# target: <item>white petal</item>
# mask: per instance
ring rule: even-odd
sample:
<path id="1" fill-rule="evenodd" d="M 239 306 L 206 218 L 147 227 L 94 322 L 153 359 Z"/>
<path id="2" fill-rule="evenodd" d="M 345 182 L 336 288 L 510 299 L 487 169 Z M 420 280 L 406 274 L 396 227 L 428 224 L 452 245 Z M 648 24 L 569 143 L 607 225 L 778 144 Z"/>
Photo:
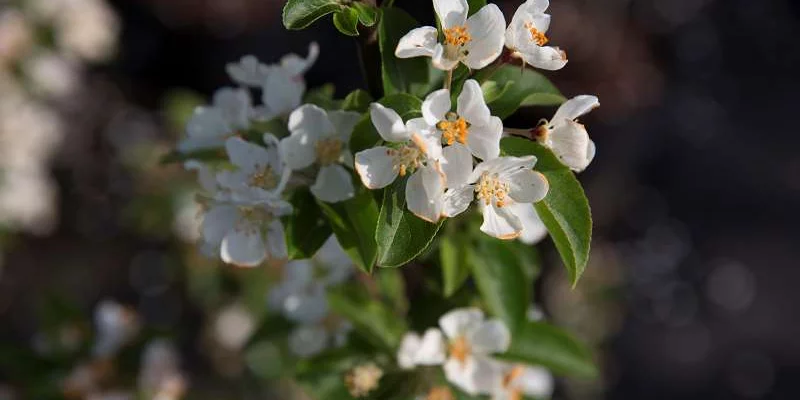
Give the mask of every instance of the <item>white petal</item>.
<path id="1" fill-rule="evenodd" d="M 232 128 L 239 129 L 245 129 L 249 127 L 249 118 L 251 113 L 252 103 L 249 92 L 244 89 L 220 88 L 214 93 L 213 100 L 214 107 L 218 108 L 222 113 L 225 120 Z"/>
<path id="2" fill-rule="evenodd" d="M 314 184 L 310 188 L 311 193 L 320 200 L 331 203 L 343 201 L 354 197 L 354 189 L 350 173 L 343 167 L 337 164 L 321 166 Z"/>
<path id="3" fill-rule="evenodd" d="M 460 308 L 451 311 L 442 316 L 439 320 L 439 324 L 442 330 L 449 339 L 453 340 L 479 327 L 484 318 L 484 314 L 480 309 L 474 308 Z"/>
<path id="4" fill-rule="evenodd" d="M 327 286 L 331 286 L 339 284 L 347 280 L 352 274 L 354 270 L 354 265 L 351 259 L 343 249 L 335 236 L 331 235 L 313 257 L 314 261 L 326 268 L 327 272 L 325 276 L 318 278 Z"/>
<path id="5" fill-rule="evenodd" d="M 438 222 L 441 216 L 443 207 L 442 200 L 444 189 L 444 178 L 440 172 L 433 166 L 423 166 L 413 173 L 407 182 L 405 190 L 406 201 L 408 209 L 414 214 L 422 219 L 432 223 Z"/>
<path id="6" fill-rule="evenodd" d="M 558 109 L 550 122 L 555 127 L 567 120 L 574 120 L 596 108 L 600 105 L 599 100 L 596 96 L 590 95 L 579 95 L 564 102 Z"/>
<path id="7" fill-rule="evenodd" d="M 413 332 L 410 332 L 405 334 L 401 341 L 399 349 L 396 358 L 401 369 L 413 369 L 416 365 L 415 358 L 421 344 L 421 339 L 419 335 Z"/>
<path id="8" fill-rule="evenodd" d="M 238 63 L 230 63 L 226 65 L 226 72 L 233 81 L 242 85 L 254 87 L 260 87 L 266 79 L 268 68 L 266 65 L 260 63 L 256 57 L 252 55 L 243 56 Z"/>
<path id="9" fill-rule="evenodd" d="M 474 353 L 488 355 L 488 354 L 501 353 L 507 351 L 510 345 L 511 337 L 509 330 L 504 323 L 497 319 L 491 319 L 493 320 L 483 321 L 478 328 L 470 332 L 468 340 Z"/>
<path id="10" fill-rule="evenodd" d="M 401 38 L 395 51 L 395 56 L 399 58 L 408 58 L 422 56 L 433 56 L 438 37 L 438 32 L 436 28 L 428 26 L 413 29 Z"/>
<path id="11" fill-rule="evenodd" d="M 445 362 L 446 354 L 446 345 L 441 330 L 434 328 L 430 328 L 426 330 L 420 342 L 419 347 L 415 355 L 415 364 L 420 365 L 440 365 Z"/>
<path id="12" fill-rule="evenodd" d="M 540 47 L 540 46 L 534 44 L 532 45 L 520 45 L 517 49 L 521 55 L 524 62 L 536 68 L 553 71 L 561 69 L 566 65 L 568 61 L 565 53 L 557 47 L 545 46 Z"/>
<path id="13" fill-rule="evenodd" d="M 316 140 L 308 135 L 302 134 L 296 134 L 282 139 L 280 143 L 280 148 L 282 157 L 289 169 L 296 170 L 305 168 L 313 164 L 316 159 Z"/>
<path id="14" fill-rule="evenodd" d="M 320 323 L 329 313 L 325 289 L 321 284 L 315 283 L 308 287 L 304 287 L 286 297 L 283 304 L 283 312 L 285 317 L 291 321 L 306 324 L 313 324 Z"/>
<path id="15" fill-rule="evenodd" d="M 548 144 L 559 159 L 563 163 L 574 171 L 579 172 L 585 169 L 593 158 L 594 147 L 584 126 L 568 119 L 564 124 L 560 124 L 550 132 L 548 139 Z"/>
<path id="16" fill-rule="evenodd" d="M 500 153 L 500 141 L 503 129 L 502 121 L 497 117 L 491 117 L 488 124 L 483 126 L 474 125 L 469 127 L 466 144 L 474 155 L 478 158 L 484 160 L 490 160 L 498 157 Z"/>
<path id="17" fill-rule="evenodd" d="M 333 126 L 336 136 L 346 144 L 348 143 L 351 135 L 355 126 L 359 121 L 361 117 L 360 113 L 348 111 L 336 111 L 328 111 L 328 117 Z"/>
<path id="18" fill-rule="evenodd" d="M 524 169 L 532 169 L 536 162 L 536 157 L 531 155 L 532 156 L 516 157 L 510 156 L 500 157 L 479 163 L 475 168 L 470 176 L 469 180 L 470 184 L 476 182 L 484 172 L 497 173 L 503 178 L 505 178 L 518 171 Z"/>
<path id="19" fill-rule="evenodd" d="M 542 13 L 549 8 L 549 0 L 527 0 L 524 4 L 520 6 L 525 8 L 527 12 L 534 13 Z"/>
<path id="20" fill-rule="evenodd" d="M 469 206 L 474 198 L 474 187 L 471 185 L 464 185 L 462 186 L 446 190 L 443 200 L 443 215 L 447 217 L 453 217 L 467 210 Z"/>
<path id="21" fill-rule="evenodd" d="M 217 188 L 217 182 L 214 173 L 207 165 L 195 160 L 190 160 L 184 163 L 184 168 L 189 171 L 194 171 L 197 173 L 198 181 L 203 189 L 204 190 L 210 193 L 216 192 Z"/>
<path id="22" fill-rule="evenodd" d="M 515 203 L 510 206 L 511 210 L 519 219 L 523 227 L 519 240 L 526 244 L 532 245 L 538 243 L 547 236 L 548 231 L 538 215 L 532 203 Z"/>
<path id="23" fill-rule="evenodd" d="M 450 94 L 449 90 L 445 89 L 441 89 L 433 92 L 428 95 L 423 102 L 422 107 L 422 113 L 424 118 L 428 125 L 432 126 L 436 126 L 436 124 L 445 119 L 446 114 L 450 111 L 451 107 Z"/>
<path id="24" fill-rule="evenodd" d="M 265 147 L 244 140 L 238 137 L 231 137 L 226 140 L 225 145 L 226 151 L 232 164 L 248 172 L 252 172 L 260 168 L 263 168 L 270 164 L 270 155 Z"/>
<path id="25" fill-rule="evenodd" d="M 288 258 L 288 250 L 285 237 L 285 233 L 283 225 L 280 219 L 274 219 L 267 227 L 267 233 L 266 242 L 268 255 L 271 259 L 280 260 L 284 260 Z"/>
<path id="26" fill-rule="evenodd" d="M 214 107 L 197 107 L 187 124 L 187 131 L 188 139 L 203 140 L 208 141 L 209 145 L 202 145 L 202 142 L 197 142 L 199 145 L 187 146 L 192 148 L 181 148 L 181 151 L 188 151 L 203 148 L 220 146 L 223 142 L 222 138 L 231 133 L 231 129 L 223 117 L 222 111 Z"/>
<path id="27" fill-rule="evenodd" d="M 433 3 L 435 12 L 441 23 L 444 29 L 464 25 L 468 12 L 468 4 L 467 0 L 434 0 Z"/>
<path id="28" fill-rule="evenodd" d="M 202 225 L 202 233 L 205 242 L 215 246 L 219 246 L 225 236 L 235 225 L 238 220 L 239 216 L 238 212 L 235 207 L 228 205 L 215 205 L 205 214 Z"/>
<path id="29" fill-rule="evenodd" d="M 406 131 L 406 126 L 403 122 L 401 117 L 393 109 L 386 107 L 379 103 L 370 103 L 370 117 L 372 122 L 379 134 L 385 141 L 392 142 L 402 142 L 407 141 L 410 137 L 410 132 Z"/>
<path id="30" fill-rule="evenodd" d="M 441 160 L 442 155 L 441 137 L 437 133 L 421 134 L 416 133 L 411 136 L 412 141 L 426 156 L 429 161 Z"/>
<path id="31" fill-rule="evenodd" d="M 446 188 L 453 188 L 459 187 L 468 183 L 468 179 L 472 171 L 473 165 L 472 155 L 467 147 L 459 143 L 455 143 L 444 148 L 441 166 L 446 178 Z"/>
<path id="32" fill-rule="evenodd" d="M 308 358 L 320 353 L 328 347 L 328 334 L 322 326 L 310 325 L 296 327 L 289 335 L 288 345 L 291 352 L 297 356 L 303 358 Z"/>
<path id="33" fill-rule="evenodd" d="M 281 60 L 281 67 L 287 71 L 291 76 L 296 76 L 304 74 L 317 60 L 319 53 L 319 45 L 315 42 L 311 42 L 309 45 L 309 55 L 305 58 L 293 53 L 285 55 Z"/>
<path id="34" fill-rule="evenodd" d="M 449 58 L 445 52 L 445 48 L 438 42 L 434 48 L 434 53 L 432 57 L 432 66 L 438 69 L 443 71 L 447 71 L 452 70 L 456 68 L 461 58 Z"/>
<path id="35" fill-rule="evenodd" d="M 472 125 L 487 125 L 490 121 L 490 111 L 484 99 L 483 93 L 479 84 L 473 79 L 469 79 L 464 82 L 463 88 L 457 99 L 457 114 Z"/>
<path id="36" fill-rule="evenodd" d="M 394 181 L 399 172 L 394 168 L 394 158 L 390 155 L 391 149 L 383 146 L 378 146 L 373 148 L 356 153 L 355 158 L 355 168 L 365 186 L 370 189 L 379 189 L 385 187 Z"/>
<path id="37" fill-rule="evenodd" d="M 268 75 L 263 88 L 262 100 L 272 115 L 282 115 L 287 114 L 296 108 L 301 104 L 303 94 L 305 91 L 305 82 L 295 74 L 285 68 L 274 68 Z"/>
<path id="38" fill-rule="evenodd" d="M 482 202 L 481 205 L 483 216 L 483 222 L 480 228 L 481 231 L 496 238 L 506 240 L 516 238 L 520 236 L 522 229 L 522 225 L 519 219 L 510 211 L 508 207 L 504 207 L 498 208 L 493 205 L 485 206 Z"/>
<path id="39" fill-rule="evenodd" d="M 221 245 L 221 257 L 224 262 L 244 267 L 253 267 L 257 266 L 264 261 L 267 255 L 265 245 L 261 234 L 255 227 L 237 228 L 231 229 L 223 239 Z"/>
<path id="40" fill-rule="evenodd" d="M 505 19 L 499 8 L 494 4 L 488 4 L 472 16 L 466 21 L 467 29 L 473 39 L 467 43 L 466 48 L 469 52 L 463 61 L 469 68 L 476 69 L 482 69 L 494 61 L 502 52 L 505 39 Z"/>
<path id="41" fill-rule="evenodd" d="M 524 366 L 521 374 L 516 377 L 509 385 L 514 388 L 521 390 L 525 395 L 540 398 L 549 398 L 553 394 L 554 382 L 552 374 L 546 369 L 538 366 Z"/>
<path id="42" fill-rule="evenodd" d="M 509 196 L 515 201 L 521 203 L 534 203 L 542 200 L 547 195 L 549 188 L 549 183 L 546 177 L 539 172 L 527 169 L 522 169 L 510 175 L 507 180 L 510 186 Z"/>
<path id="43" fill-rule="evenodd" d="M 325 110 L 313 104 L 305 104 L 291 112 L 288 122 L 288 128 L 292 135 L 308 135 L 315 139 L 329 136 L 335 131 L 335 127 Z"/>
<path id="44" fill-rule="evenodd" d="M 470 395 L 489 394 L 494 390 L 497 381 L 502 379 L 498 370 L 490 359 L 482 357 L 469 357 L 462 363 L 452 358 L 448 359 L 444 366 L 445 375 L 448 380 L 457 387 Z"/>

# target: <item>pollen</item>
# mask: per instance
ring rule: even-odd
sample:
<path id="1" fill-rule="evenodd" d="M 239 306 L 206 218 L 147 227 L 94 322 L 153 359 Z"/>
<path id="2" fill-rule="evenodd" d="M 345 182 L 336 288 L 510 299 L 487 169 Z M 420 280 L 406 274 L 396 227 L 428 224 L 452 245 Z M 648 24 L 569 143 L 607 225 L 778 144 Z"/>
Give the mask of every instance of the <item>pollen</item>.
<path id="1" fill-rule="evenodd" d="M 315 147 L 315 152 L 319 163 L 323 166 L 333 164 L 339 161 L 343 145 L 342 141 L 336 138 L 328 138 L 316 142 Z"/>
<path id="2" fill-rule="evenodd" d="M 449 28 L 444 30 L 445 39 L 445 43 L 449 45 L 456 46 L 464 46 L 472 40 L 470 35 L 465 25 L 462 25 Z"/>
<path id="3" fill-rule="evenodd" d="M 256 187 L 268 190 L 274 189 L 278 184 L 278 177 L 270 166 L 265 166 L 267 167 L 259 168 L 257 167 L 255 172 L 251 174 L 248 183 L 251 187 Z"/>
<path id="4" fill-rule="evenodd" d="M 415 146 L 411 145 L 406 145 L 398 149 L 391 149 L 387 151 L 387 155 L 393 156 L 393 164 L 395 169 L 397 169 L 399 175 L 402 177 L 420 166 L 422 162 L 423 153 Z"/>
<path id="5" fill-rule="evenodd" d="M 535 43 L 539 46 L 543 46 L 549 42 L 549 40 L 546 36 L 544 32 L 540 31 L 535 27 L 533 23 L 529 22 L 525 24 L 525 28 L 530 32 L 531 36 L 531 41 Z"/>
<path id="6" fill-rule="evenodd" d="M 471 347 L 469 342 L 464 336 L 460 336 L 451 342 L 449 348 L 451 358 L 452 357 L 463 365 L 465 364 L 466 360 L 471 354 Z"/>
<path id="7" fill-rule="evenodd" d="M 500 209 L 505 206 L 507 202 L 507 196 L 510 190 L 510 185 L 500 179 L 497 174 L 491 174 L 485 171 L 481 176 L 479 181 L 475 188 L 476 196 L 479 200 L 483 201 L 486 206 L 493 204 Z"/>
<path id="8" fill-rule="evenodd" d="M 437 128 L 442 131 L 442 137 L 448 145 L 452 145 L 456 141 L 465 145 L 468 134 L 468 125 L 464 118 L 459 117 L 456 121 L 441 121 L 437 124 Z"/>

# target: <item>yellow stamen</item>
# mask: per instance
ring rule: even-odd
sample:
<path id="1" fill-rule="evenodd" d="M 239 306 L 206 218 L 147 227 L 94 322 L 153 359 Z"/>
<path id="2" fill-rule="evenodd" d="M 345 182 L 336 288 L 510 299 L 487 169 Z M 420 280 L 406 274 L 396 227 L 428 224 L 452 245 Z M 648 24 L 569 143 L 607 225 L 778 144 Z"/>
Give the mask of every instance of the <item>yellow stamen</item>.
<path id="1" fill-rule="evenodd" d="M 342 141 L 336 138 L 328 138 L 316 142 L 315 149 L 318 163 L 324 166 L 336 163 L 339 161 L 343 145 Z"/>
<path id="2" fill-rule="evenodd" d="M 441 121 L 437 124 L 437 128 L 442 131 L 442 137 L 448 145 L 452 145 L 456 141 L 465 145 L 468 134 L 468 125 L 464 118 L 459 117 L 456 121 Z"/>
<path id="3" fill-rule="evenodd" d="M 268 190 L 274 189 L 278 184 L 278 178 L 271 167 L 269 166 L 262 168 L 257 168 L 256 172 L 251 175 L 248 183 L 250 186 L 257 187 Z"/>
<path id="4" fill-rule="evenodd" d="M 463 46 L 471 41 L 471 37 L 465 25 L 448 28 L 444 30 L 445 39 L 445 43 L 449 45 L 458 46 Z"/>
<path id="5" fill-rule="evenodd" d="M 471 354 L 471 348 L 470 344 L 464 336 L 460 336 L 451 342 L 449 348 L 450 352 L 450 356 L 457 360 L 463 365 Z"/>
<path id="6" fill-rule="evenodd" d="M 387 151 L 387 155 L 393 157 L 394 168 L 398 169 L 398 173 L 401 177 L 421 166 L 424 154 L 417 146 L 413 144 L 408 144 L 398 149 L 391 149 Z"/>
<path id="7" fill-rule="evenodd" d="M 544 32 L 539 31 L 531 22 L 525 23 L 525 28 L 528 29 L 531 35 L 531 41 L 536 43 L 539 46 L 543 46 L 549 42 L 549 40 L 546 36 Z"/>
<path id="8" fill-rule="evenodd" d="M 479 181 L 475 188 L 476 196 L 478 200 L 482 200 L 487 206 L 493 203 L 496 207 L 501 208 L 505 206 L 506 202 L 506 197 L 510 190 L 510 185 L 506 182 L 500 180 L 497 174 L 489 174 L 488 172 L 484 172 L 481 176 Z"/>

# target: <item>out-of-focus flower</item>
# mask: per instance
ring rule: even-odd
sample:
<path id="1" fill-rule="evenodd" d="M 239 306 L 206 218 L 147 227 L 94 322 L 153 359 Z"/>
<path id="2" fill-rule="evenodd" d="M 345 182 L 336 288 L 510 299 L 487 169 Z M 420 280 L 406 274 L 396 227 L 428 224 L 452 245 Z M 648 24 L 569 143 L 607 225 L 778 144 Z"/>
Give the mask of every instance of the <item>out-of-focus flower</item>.
<path id="1" fill-rule="evenodd" d="M 59 11 L 55 22 L 57 44 L 68 53 L 90 62 L 99 62 L 106 61 L 115 53 L 119 28 L 119 22 L 117 16 L 104 0 L 44 0 L 62 3 L 62 7 Z"/>
<path id="2" fill-rule="evenodd" d="M 505 44 L 512 52 L 512 56 L 520 58 L 526 63 L 535 67 L 547 70 L 557 70 L 563 68 L 567 62 L 566 53 L 557 47 L 545 46 L 549 41 L 546 34 L 550 24 L 550 15 L 545 13 L 549 5 L 549 0 L 528 0 L 517 9 L 505 33 Z"/>
<path id="3" fill-rule="evenodd" d="M 178 145 L 179 150 L 185 152 L 210 148 L 220 147 L 225 143 L 226 139 L 234 135 L 241 130 L 247 129 L 250 125 L 250 119 L 252 112 L 252 100 L 248 91 L 244 89 L 220 88 L 214 94 L 211 106 L 202 106 L 195 109 L 193 115 L 187 124 L 186 130 L 187 136 Z"/>
<path id="4" fill-rule="evenodd" d="M 261 63 L 254 55 L 246 55 L 241 58 L 239 62 L 235 63 L 230 63 L 226 65 L 226 71 L 231 79 L 238 84 L 251 87 L 261 87 L 265 82 L 270 69 L 270 67 Z"/>
<path id="5" fill-rule="evenodd" d="M 319 46 L 313 41 L 309 46 L 309 53 L 306 59 L 292 53 L 283 57 L 280 64 L 271 66 L 262 87 L 262 96 L 263 108 L 259 113 L 263 119 L 267 119 L 288 114 L 300 106 L 306 86 L 303 74 L 316 62 L 319 52 Z"/>
<path id="6" fill-rule="evenodd" d="M 317 324 L 301 324 L 290 332 L 288 339 L 289 350 L 295 355 L 302 358 L 308 358 L 318 354 L 327 349 L 333 347 L 340 347 L 346 344 L 346 340 L 347 336 L 352 329 L 352 324 L 347 321 L 331 316 Z"/>
<path id="7" fill-rule="evenodd" d="M 18 60 L 26 54 L 33 44 L 33 29 L 27 17 L 20 11 L 16 9 L 10 8 L 0 12 L 0 68 Z"/>
<path id="8" fill-rule="evenodd" d="M 554 382 L 552 374 L 546 369 L 541 367 L 518 364 L 513 364 L 501 362 L 497 362 L 496 367 L 499 373 L 495 388 L 492 394 L 492 400 L 519 400 L 526 396 L 537 398 L 548 398 L 552 395 Z"/>
<path id="9" fill-rule="evenodd" d="M 441 351 L 441 344 L 443 339 L 441 330 L 434 328 L 429 328 L 422 337 L 413 332 L 407 333 L 402 340 L 397 355 L 398 364 L 403 369 L 412 369 L 419 365 L 439 365 L 445 362 L 445 353 Z"/>
<path id="10" fill-rule="evenodd" d="M 93 355 L 97 357 L 113 357 L 122 347 L 128 343 L 138 334 L 140 327 L 139 317 L 134 310 L 130 308 L 110 300 L 104 300 L 97 305 L 95 312 L 96 340 L 93 349 Z"/>
<path id="11" fill-rule="evenodd" d="M 47 51 L 40 51 L 25 60 L 23 67 L 35 90 L 51 97 L 58 98 L 63 98 L 73 93 L 79 85 L 79 76 L 77 68 L 75 64 L 53 52 Z"/>
<path id="12" fill-rule="evenodd" d="M 228 350 L 237 351 L 241 349 L 256 329 L 256 324 L 253 315 L 245 308 L 242 305 L 234 303 L 225 307 L 219 311 L 213 323 L 213 335 L 217 342 L 223 347 Z"/>
<path id="13" fill-rule="evenodd" d="M 223 187 L 228 189 L 234 194 L 245 192 L 253 194 L 257 197 L 278 199 L 283 190 L 289 177 L 290 172 L 285 166 L 279 150 L 279 142 L 272 134 L 264 134 L 263 139 L 266 147 L 249 142 L 237 137 L 228 138 L 225 143 L 226 152 L 230 161 L 236 168 L 231 171 L 222 171 L 217 174 L 217 182 Z"/>
<path id="14" fill-rule="evenodd" d="M 186 379 L 180 368 L 180 358 L 175 348 L 170 342 L 163 340 L 156 340 L 149 343 L 144 351 L 138 379 L 139 392 L 148 399 L 159 400 L 176 400 L 182 398 L 186 388 Z"/>
<path id="15" fill-rule="evenodd" d="M 345 377 L 345 384 L 351 396 L 358 398 L 367 396 L 369 393 L 378 388 L 380 379 L 383 375 L 383 370 L 373 363 L 366 363 L 357 366 L 347 373 Z"/>

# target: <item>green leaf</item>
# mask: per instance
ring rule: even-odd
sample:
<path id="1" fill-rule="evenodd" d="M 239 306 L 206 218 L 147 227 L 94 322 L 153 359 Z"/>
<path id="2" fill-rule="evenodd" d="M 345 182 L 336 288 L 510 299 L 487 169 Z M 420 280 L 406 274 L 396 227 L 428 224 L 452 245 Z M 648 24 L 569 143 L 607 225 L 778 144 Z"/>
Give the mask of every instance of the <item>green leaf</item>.
<path id="1" fill-rule="evenodd" d="M 555 373 L 560 374 L 585 378 L 595 378 L 597 374 L 597 369 L 593 361 L 591 353 L 587 348 L 562 329 L 545 323 L 537 322 L 525 322 L 512 336 L 512 342 L 508 351 L 501 356 L 503 359 L 530 364 L 541 365 L 550 369 Z"/>
<path id="2" fill-rule="evenodd" d="M 364 3 L 357 2 L 351 4 L 351 8 L 355 9 L 358 15 L 358 19 L 364 26 L 371 27 L 377 22 L 379 13 L 379 9 L 375 8 Z"/>
<path id="3" fill-rule="evenodd" d="M 400 59 L 395 56 L 395 50 L 400 39 L 411 30 L 420 26 L 416 20 L 404 11 L 397 8 L 390 7 L 383 9 L 383 15 L 379 23 L 379 45 L 382 63 L 382 75 L 384 94 L 389 95 L 397 93 L 409 93 L 423 95 L 427 93 L 419 93 L 420 88 L 427 86 L 429 76 L 427 60 L 423 57 Z"/>
<path id="4" fill-rule="evenodd" d="M 245 352 L 244 357 L 245 362 L 252 372 L 261 379 L 269 380 L 279 378 L 283 370 L 283 357 L 279 348 L 274 344 L 268 341 L 261 341 L 248 347 Z"/>
<path id="5" fill-rule="evenodd" d="M 440 261 L 442 270 L 443 288 L 443 293 L 445 297 L 450 297 L 460 288 L 469 276 L 470 271 L 467 258 L 467 253 L 461 247 L 456 244 L 456 239 L 452 236 L 443 236 L 439 244 L 440 254 Z"/>
<path id="6" fill-rule="evenodd" d="M 487 0 L 467 0 L 468 6 L 468 15 L 470 16 L 472 15 L 478 11 L 484 6 L 487 4 Z"/>
<path id="7" fill-rule="evenodd" d="M 404 319 L 395 314 L 392 309 L 380 302 L 369 298 L 361 287 L 352 285 L 339 287 L 329 291 L 327 297 L 330 306 L 333 311 L 351 322 L 356 330 L 363 334 L 374 344 L 388 351 L 395 351 L 407 329 Z"/>
<path id="8" fill-rule="evenodd" d="M 366 114 L 355 126 L 350 142 L 350 149 L 354 153 L 373 147 L 382 140 L 372 123 L 369 114 Z M 403 93 L 394 94 L 386 96 L 377 102 L 396 111 L 405 120 L 411 119 L 419 116 L 422 102 L 419 98 Z"/>
<path id="9" fill-rule="evenodd" d="M 369 105 L 373 100 L 369 93 L 361 89 L 357 89 L 347 95 L 344 100 L 342 104 L 342 109 L 346 111 L 353 111 L 363 113 L 367 111 L 369 107 Z"/>
<path id="10" fill-rule="evenodd" d="M 383 268 L 376 271 L 374 274 L 380 297 L 384 302 L 391 305 L 393 309 L 403 312 L 407 311 L 408 307 L 408 300 L 406 294 L 405 282 L 400 269 Z"/>
<path id="11" fill-rule="evenodd" d="M 286 218 L 284 222 L 286 229 L 286 240 L 288 249 L 289 259 L 303 259 L 312 257 L 331 235 L 332 231 L 314 197 L 308 190 L 296 190 L 290 200 L 294 208 L 293 214 Z"/>
<path id="12" fill-rule="evenodd" d="M 514 156 L 534 155 L 538 158 L 535 169 L 543 173 L 548 180 L 550 187 L 548 194 L 543 200 L 535 204 L 536 211 L 546 226 L 567 269 L 574 287 L 584 271 L 588 261 L 592 231 L 592 223 L 590 207 L 581 185 L 569 168 L 563 165 L 549 149 L 535 142 L 521 138 L 512 137 L 501 140 L 501 148 L 506 154 Z"/>
<path id="13" fill-rule="evenodd" d="M 359 17 L 358 12 L 353 8 L 349 7 L 345 7 L 336 12 L 333 17 L 334 26 L 342 33 L 349 36 L 358 36 L 359 34 L 357 28 Z"/>
<path id="14" fill-rule="evenodd" d="M 303 98 L 304 103 L 308 103 L 316 105 L 327 110 L 337 109 L 340 108 L 340 101 L 334 99 L 335 91 L 335 86 L 329 83 L 309 90 Z"/>
<path id="15" fill-rule="evenodd" d="M 341 246 L 359 268 L 366 273 L 371 272 L 376 260 L 377 250 L 374 234 L 378 216 L 378 208 L 372 195 L 361 187 L 352 199 L 337 203 L 330 203 L 318 202 Z"/>
<path id="16" fill-rule="evenodd" d="M 342 5 L 337 1 L 333 0 L 288 0 L 283 9 L 282 18 L 284 26 L 290 30 L 297 30 L 305 28 L 318 19 L 326 15 L 341 9 Z"/>
<path id="17" fill-rule="evenodd" d="M 559 104 L 565 100 L 558 89 L 543 75 L 531 69 L 522 69 L 516 66 L 505 65 L 495 70 L 489 68 L 481 70 L 474 77 L 481 83 L 486 96 L 487 91 L 492 97 L 491 101 L 487 100 L 488 105 L 494 115 L 504 119 L 512 114 L 523 105 L 548 105 Z"/>
<path id="18" fill-rule="evenodd" d="M 398 177 L 395 183 L 385 189 L 381 206 L 375 238 L 378 244 L 378 265 L 384 267 L 396 267 L 401 266 L 411 261 L 425 251 L 431 243 L 444 221 L 434 224 L 423 220 L 411 213 L 406 208 L 405 188 L 407 179 Z"/>
<path id="19" fill-rule="evenodd" d="M 469 254 L 468 259 L 474 279 L 482 298 L 490 312 L 504 321 L 513 334 L 519 325 L 526 320 L 526 312 L 530 302 L 530 289 L 519 261 L 513 253 L 508 250 L 505 241 L 486 236 L 481 238 L 478 247 L 465 249 Z"/>

